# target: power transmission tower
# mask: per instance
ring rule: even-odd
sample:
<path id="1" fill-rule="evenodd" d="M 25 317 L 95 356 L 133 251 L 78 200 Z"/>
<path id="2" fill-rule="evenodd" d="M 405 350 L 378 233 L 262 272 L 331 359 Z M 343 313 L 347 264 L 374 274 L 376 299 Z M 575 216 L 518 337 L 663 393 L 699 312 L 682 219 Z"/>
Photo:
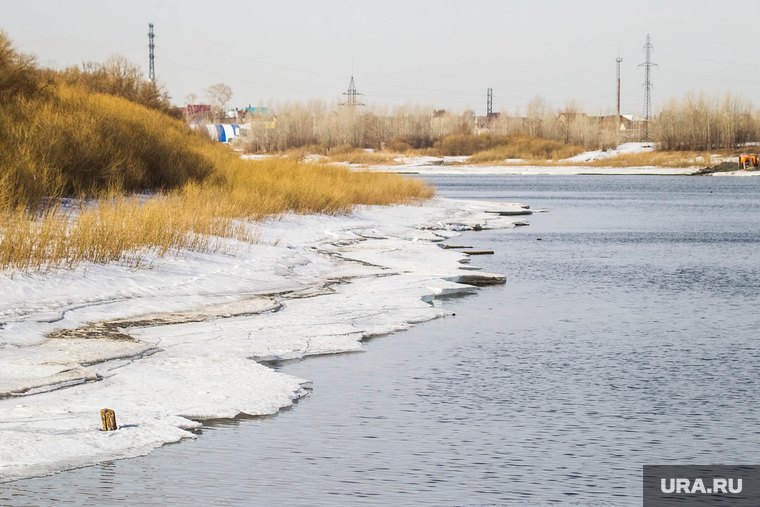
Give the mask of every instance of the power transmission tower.
<path id="1" fill-rule="evenodd" d="M 487 91 L 487 118 L 491 118 L 493 111 L 493 93 L 492 88 L 488 88 Z"/>
<path id="2" fill-rule="evenodd" d="M 357 92 L 354 81 L 353 74 L 350 81 L 349 87 L 347 91 L 342 94 L 346 96 L 346 101 L 342 105 L 349 107 L 350 109 L 354 109 L 358 106 L 362 106 L 365 104 L 358 102 L 358 96 L 364 95 Z"/>
<path id="3" fill-rule="evenodd" d="M 621 109 L 620 92 L 621 84 L 620 65 L 623 60 L 621 57 L 617 57 L 616 62 L 617 70 L 616 68 L 617 88 L 617 104 L 616 127 L 616 142 L 619 146 L 619 137 L 621 122 Z"/>
<path id="4" fill-rule="evenodd" d="M 639 65 L 639 67 L 645 67 L 645 81 L 643 86 L 645 89 L 644 116 L 644 141 L 649 140 L 649 123 L 652 114 L 651 93 L 652 84 L 651 81 L 651 68 L 657 67 L 657 64 L 651 62 L 651 54 L 653 50 L 649 33 L 646 39 L 646 43 L 643 48 L 645 53 L 645 62 Z"/>
<path id="5" fill-rule="evenodd" d="M 153 27 L 154 25 L 150 22 L 149 27 L 149 81 L 155 84 L 156 80 L 155 76 L 154 55 L 154 36 Z"/>

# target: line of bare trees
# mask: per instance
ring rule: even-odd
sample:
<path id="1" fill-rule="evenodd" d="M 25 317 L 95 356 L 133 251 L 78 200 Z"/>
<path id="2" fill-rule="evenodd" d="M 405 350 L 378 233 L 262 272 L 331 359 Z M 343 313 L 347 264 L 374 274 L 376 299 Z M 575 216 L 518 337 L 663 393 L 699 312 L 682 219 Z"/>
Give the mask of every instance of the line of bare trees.
<path id="1" fill-rule="evenodd" d="M 305 102 L 287 102 L 270 108 L 270 116 L 250 115 L 245 121 L 250 127 L 242 141 L 250 151 L 280 151 L 292 148 L 317 145 L 327 148 L 348 144 L 356 147 L 380 149 L 387 146 L 396 150 L 430 148 L 438 140 L 450 135 L 463 135 L 487 132 L 496 135 L 527 133 L 543 138 L 591 148 L 614 146 L 615 134 L 602 127 L 598 119 L 584 115 L 574 105 L 571 113 L 567 111 L 561 116 L 542 99 L 537 97 L 528 106 L 526 116 L 502 114 L 497 118 L 486 121 L 479 119 L 470 111 L 457 113 L 435 110 L 432 106 L 410 105 L 394 107 L 374 107 L 353 110 L 319 100 Z"/>
<path id="2" fill-rule="evenodd" d="M 435 110 L 432 106 L 411 105 L 394 107 L 374 107 L 351 109 L 319 100 L 282 103 L 269 108 L 270 116 L 250 115 L 245 121 L 249 127 L 240 142 L 250 151 L 277 151 L 314 145 L 329 148 L 343 145 L 379 149 L 387 147 L 397 150 L 429 148 L 446 136 L 489 132 L 494 135 L 525 134 L 591 149 L 612 148 L 617 142 L 638 141 L 641 132 L 639 128 L 620 132 L 616 129 L 614 116 L 592 116 L 584 113 L 581 106 L 573 102 L 566 104 L 563 110 L 556 109 L 538 95 L 528 103 L 524 111 L 504 112 L 492 119 L 477 118 L 471 111 L 456 113 Z M 729 93 L 719 98 L 695 93 L 667 102 L 649 125 L 649 131 L 664 150 L 694 150 L 725 149 L 760 140 L 760 114 L 751 101 Z"/>
<path id="3" fill-rule="evenodd" d="M 729 149 L 760 140 L 760 113 L 750 100 L 731 93 L 726 93 L 722 97 L 705 95 L 704 93 L 689 93 L 682 98 L 669 100 L 656 117 L 653 125 L 656 139 L 663 150 L 700 150 Z"/>

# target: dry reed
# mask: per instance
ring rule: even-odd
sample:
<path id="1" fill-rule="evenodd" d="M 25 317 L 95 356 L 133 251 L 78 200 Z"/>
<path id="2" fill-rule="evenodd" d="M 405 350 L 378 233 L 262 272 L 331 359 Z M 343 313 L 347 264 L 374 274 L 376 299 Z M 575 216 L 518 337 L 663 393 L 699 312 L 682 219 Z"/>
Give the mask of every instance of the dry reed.
<path id="1" fill-rule="evenodd" d="M 629 153 L 625 153 L 609 158 L 583 163 L 582 165 L 598 166 L 605 167 L 644 167 L 648 166 L 680 168 L 693 167 L 703 167 L 711 165 L 711 154 L 706 152 L 682 152 L 648 151 L 650 152 Z"/>
<path id="2" fill-rule="evenodd" d="M 344 167 L 304 163 L 284 157 L 257 162 L 243 160 L 227 146 L 212 142 L 190 131 L 185 125 L 144 102 L 157 98 L 132 81 L 109 81 L 111 74 L 123 71 L 123 65 L 96 67 L 92 74 L 62 76 L 36 69 L 33 60 L 14 51 L 4 34 L 0 33 L 0 132 L 0 270 L 35 271 L 75 267 L 83 262 L 106 263 L 117 261 L 141 266 L 148 257 L 175 254 L 184 250 L 212 251 L 230 244 L 219 238 L 231 238 L 250 243 L 258 241 L 254 221 L 287 213 L 348 213 L 357 205 L 385 205 L 417 202 L 433 195 L 433 189 L 419 181 L 388 174 L 356 172 Z M 63 198 L 74 198 L 75 207 L 63 207 Z M 134 91 L 140 92 L 129 100 L 125 96 Z M 93 92 L 105 87 L 108 94 Z"/>
<path id="3" fill-rule="evenodd" d="M 80 203 L 75 210 L 50 205 L 37 214 L 23 208 L 0 215 L 0 270 L 45 271 L 57 268 L 73 268 L 85 262 L 97 263 L 122 262 L 131 266 L 143 266 L 148 256 L 176 255 L 184 250 L 215 251 L 229 244 L 219 238 L 230 238 L 254 244 L 260 239 L 253 221 L 289 212 L 337 214 L 349 213 L 358 204 L 381 205 L 417 202 L 433 195 L 432 189 L 418 181 L 383 173 L 355 172 L 343 167 L 308 164 L 282 159 L 259 161 L 243 161 L 230 154 L 211 150 L 210 157 L 218 157 L 219 169 L 204 183 L 188 183 L 181 188 L 167 193 L 144 196 L 107 195 Z"/>

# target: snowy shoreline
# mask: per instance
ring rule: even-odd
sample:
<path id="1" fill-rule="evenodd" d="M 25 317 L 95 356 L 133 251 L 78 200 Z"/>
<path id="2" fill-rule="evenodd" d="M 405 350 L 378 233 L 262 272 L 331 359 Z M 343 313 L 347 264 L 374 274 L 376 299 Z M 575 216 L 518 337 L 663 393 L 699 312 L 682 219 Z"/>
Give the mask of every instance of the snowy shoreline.
<path id="1" fill-rule="evenodd" d="M 560 176 L 581 175 L 603 175 L 607 176 L 620 175 L 639 176 L 643 175 L 656 176 L 716 176 L 745 177 L 760 176 L 760 171 L 741 170 L 726 172 L 719 172 L 704 174 L 698 174 L 703 167 L 699 166 L 679 168 L 675 167 L 642 166 L 638 167 L 608 167 L 581 165 L 558 165 L 534 166 L 517 163 L 502 165 L 483 165 L 467 164 L 457 160 L 451 161 L 441 158 L 429 160 L 433 157 L 420 157 L 420 160 L 412 160 L 408 163 L 397 165 L 376 165 L 367 167 L 363 166 L 356 168 L 382 172 L 389 172 L 403 174 L 440 175 L 538 175 Z"/>
<path id="2" fill-rule="evenodd" d="M 109 460 L 143 455 L 164 444 L 196 436 L 191 431 L 204 419 L 273 414 L 305 394 L 306 380 L 275 372 L 259 362 L 362 350 L 363 338 L 385 334 L 448 314 L 433 300 L 436 296 L 471 292 L 479 285 L 503 283 L 504 276 L 484 273 L 468 264 L 468 256 L 456 250 L 439 248 L 436 243 L 458 235 L 461 230 L 509 228 L 524 223 L 523 217 L 498 215 L 527 212 L 518 204 L 459 201 L 437 198 L 422 206 L 362 207 L 350 216 L 289 216 L 257 226 L 264 239 L 256 246 L 228 240 L 229 253 L 189 253 L 178 259 L 157 259 L 151 269 L 134 270 L 118 265 L 96 266 L 48 275 L 1 274 L 4 290 L 0 298 L 0 482 L 47 474 Z M 115 410 L 120 430 L 101 432 L 99 411 L 104 407 Z"/>
<path id="3" fill-rule="evenodd" d="M 694 175 L 701 167 L 673 168 L 668 168 L 652 166 L 632 167 L 607 167 L 572 165 L 562 166 L 536 166 L 515 164 L 507 165 L 453 165 L 422 163 L 399 165 L 385 165 L 369 166 L 370 170 L 382 172 L 392 172 L 404 174 L 437 175 L 660 175 L 664 176 L 685 175 Z"/>

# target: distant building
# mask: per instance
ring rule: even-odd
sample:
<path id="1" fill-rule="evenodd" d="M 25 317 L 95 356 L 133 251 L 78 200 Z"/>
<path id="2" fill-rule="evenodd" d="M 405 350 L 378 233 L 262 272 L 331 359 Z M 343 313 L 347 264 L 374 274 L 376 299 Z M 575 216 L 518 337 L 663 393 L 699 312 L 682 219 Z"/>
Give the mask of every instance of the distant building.
<path id="1" fill-rule="evenodd" d="M 635 123 L 632 115 L 620 115 L 620 124 L 619 129 L 622 131 L 630 131 L 635 129 Z M 599 120 L 603 129 L 614 130 L 617 119 L 617 115 L 607 115 L 599 117 Z"/>
<path id="2" fill-rule="evenodd" d="M 499 118 L 500 113 L 487 113 L 487 116 L 480 116 L 476 117 L 476 124 L 479 129 L 488 128 L 491 122 Z"/>
<path id="3" fill-rule="evenodd" d="M 245 108 L 246 112 L 251 114 L 268 115 L 268 107 L 253 107 L 249 106 Z"/>
<path id="4" fill-rule="evenodd" d="M 557 119 L 562 122 L 569 123 L 584 118 L 588 118 L 588 115 L 586 113 L 578 112 L 561 112 Z"/>
<path id="5" fill-rule="evenodd" d="M 189 104 L 186 106 L 178 109 L 182 112 L 186 121 L 189 123 L 198 123 L 204 121 L 213 121 L 213 115 L 211 106 L 207 104 Z"/>
<path id="6" fill-rule="evenodd" d="M 196 114 L 208 112 L 209 114 L 211 111 L 211 106 L 206 104 L 188 104 L 187 106 L 179 109 L 187 116 L 190 116 Z"/>

